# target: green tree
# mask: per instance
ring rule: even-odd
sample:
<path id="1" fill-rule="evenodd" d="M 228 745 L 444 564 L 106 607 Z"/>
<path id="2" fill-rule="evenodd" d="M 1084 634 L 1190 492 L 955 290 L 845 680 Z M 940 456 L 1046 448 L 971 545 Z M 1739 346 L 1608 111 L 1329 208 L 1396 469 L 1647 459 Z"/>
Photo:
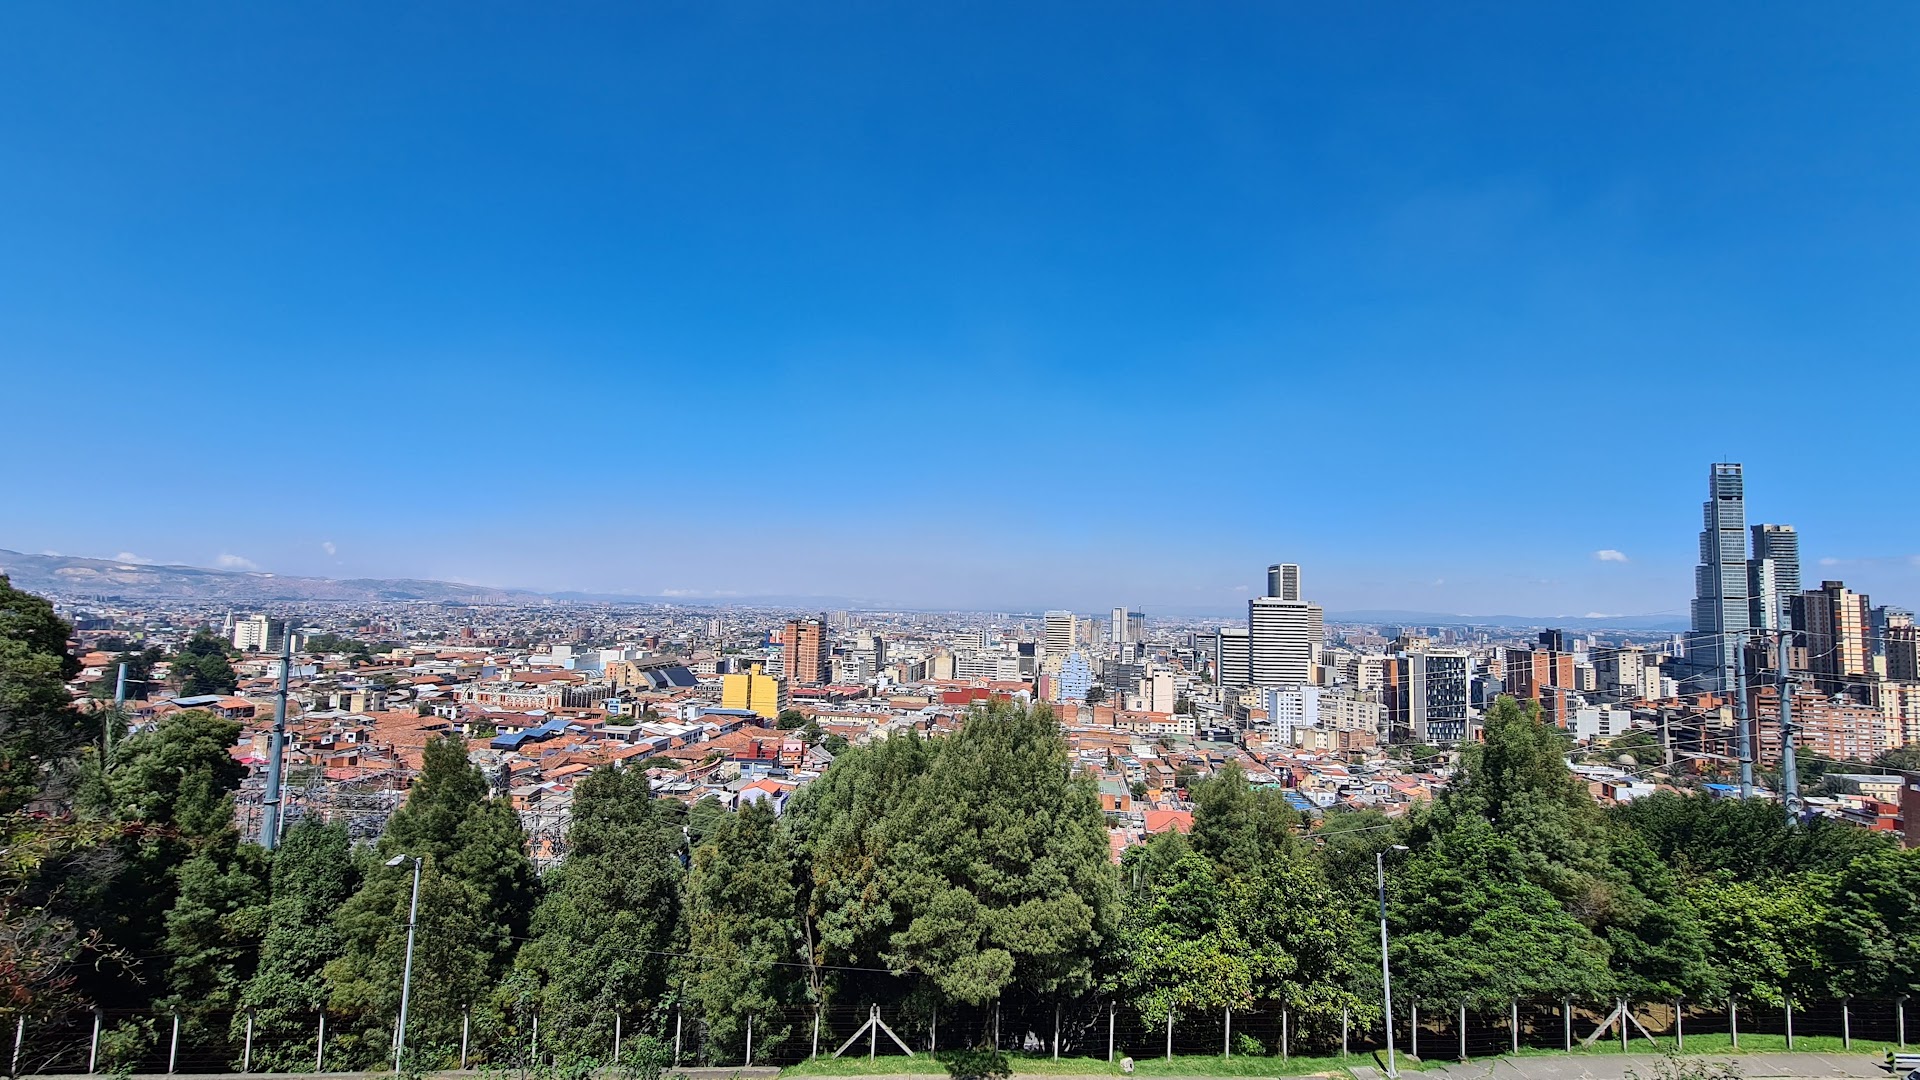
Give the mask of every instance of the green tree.
<path id="1" fill-rule="evenodd" d="M 688 885 L 689 951 L 699 959 L 690 965 L 689 994 L 699 1006 L 721 1060 L 735 1060 L 743 1052 L 746 1019 L 753 1016 L 755 1046 L 770 1053 L 792 1034 L 782 1013 L 807 1000 L 807 981 L 799 962 L 804 958 L 793 854 L 767 801 L 758 799 L 722 819 L 707 840 L 694 854 Z"/>
<path id="2" fill-rule="evenodd" d="M 779 729 L 784 730 L 792 730 L 802 728 L 809 723 L 809 718 L 805 713 L 797 709 L 782 709 L 778 714 L 776 722 Z"/>
<path id="3" fill-rule="evenodd" d="M 256 1024 L 256 1068 L 275 1071 L 310 1068 L 312 1056 L 300 1041 L 313 1030 L 315 1018 L 328 1001 L 322 967 L 340 953 L 340 940 L 331 919 L 353 893 L 358 877 L 346 827 L 303 818 L 288 829 L 272 860 L 271 893 L 258 964 L 241 1000 Z M 245 1015 L 235 1015 L 233 1036 L 244 1033 Z"/>
<path id="4" fill-rule="evenodd" d="M 1300 817 L 1277 789 L 1253 789 L 1238 763 L 1228 763 L 1215 777 L 1195 783 L 1189 792 L 1194 803 L 1191 845 L 1202 855 L 1234 874 L 1249 875 L 1259 867 L 1269 866 L 1294 849 Z"/>
<path id="5" fill-rule="evenodd" d="M 492 798 L 487 780 L 467 760 L 464 739 L 450 733 L 427 744 L 422 770 L 404 806 L 393 815 L 365 869 L 364 884 L 336 915 L 343 954 L 325 966 L 332 1009 L 357 1017 L 357 1026 L 340 1040 L 341 1053 L 368 1062 L 379 1060 L 398 1005 L 412 877 L 412 864 L 386 865 L 395 857 L 424 859 L 416 937 L 431 945 L 415 950 L 409 1042 L 424 1049 L 456 1043 L 463 1010 L 471 1005 L 481 1026 L 503 1024 L 505 1003 L 494 998 L 512 959 L 515 941 L 525 936 L 538 888 L 518 818 L 507 800 Z"/>
<path id="6" fill-rule="evenodd" d="M 177 897 L 164 916 L 168 995 L 160 1003 L 179 1011 L 197 1032 L 240 1008 L 246 987 L 254 975 L 267 922 L 268 884 L 267 852 L 256 845 L 242 842 L 233 827 L 216 833 L 175 869 Z"/>
<path id="7" fill-rule="evenodd" d="M 1822 925 L 1821 943 L 1828 963 L 1834 966 L 1841 993 L 1887 997 L 1905 997 L 1920 992 L 1920 850 L 1884 849 L 1860 856 L 1836 876 L 1830 913 Z"/>
<path id="8" fill-rule="evenodd" d="M 237 688 L 237 677 L 230 662 L 227 642 L 203 628 L 194 634 L 173 659 L 171 669 L 172 677 L 182 696 L 231 693 Z"/>
<path id="9" fill-rule="evenodd" d="M 1768 801 L 1725 799 L 1662 792 L 1618 808 L 1612 815 L 1644 837 L 1660 860 L 1691 874 L 1724 870 L 1742 878 L 1811 872 L 1838 873 L 1861 856 L 1895 846 L 1887 834 L 1873 832 L 1821 817 L 1802 824 L 1790 824 L 1778 805 Z"/>
<path id="10" fill-rule="evenodd" d="M 1688 891 L 1711 943 L 1713 963 L 1721 974 L 1720 990 L 1741 1000 L 1780 1006 L 1791 996 L 1802 1001 L 1809 995 L 1822 992 L 1832 974 L 1821 940 L 1831 916 L 1833 881 L 1828 875 L 1806 874 L 1743 880 L 1723 871 L 1693 881 Z"/>
<path id="11" fill-rule="evenodd" d="M 651 796 L 644 770 L 603 767 L 588 775 L 575 789 L 566 859 L 548 875 L 547 888 L 532 918 L 530 939 L 518 954 L 517 966 L 537 980 L 543 1041 L 584 1055 L 598 1052 L 612 1041 L 614 1015 L 643 1018 L 659 1008 L 669 988 L 670 955 L 681 941 L 682 834 L 674 820 Z"/>
<path id="12" fill-rule="evenodd" d="M 49 784 L 85 741 L 88 725 L 71 704 L 64 682 L 79 673 L 79 661 L 68 652 L 69 625 L 56 617 L 48 600 L 13 588 L 6 576 L 0 574 L 0 814 L 9 813 L 48 793 Z"/>

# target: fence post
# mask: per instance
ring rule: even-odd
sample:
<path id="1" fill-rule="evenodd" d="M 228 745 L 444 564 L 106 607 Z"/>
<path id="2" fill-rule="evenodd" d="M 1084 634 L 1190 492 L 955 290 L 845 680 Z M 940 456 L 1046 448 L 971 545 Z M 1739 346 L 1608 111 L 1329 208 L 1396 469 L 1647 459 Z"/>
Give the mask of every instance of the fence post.
<path id="1" fill-rule="evenodd" d="M 1792 1023 L 1793 1017 L 1793 1008 L 1791 997 L 1787 996 L 1785 1006 L 1785 1032 L 1786 1048 L 1791 1052 L 1794 1040 Z"/>
<path id="2" fill-rule="evenodd" d="M 1416 1059 L 1419 1059 L 1418 1038 L 1420 1027 L 1419 1022 L 1417 1000 L 1410 1004 L 1410 1016 L 1409 1033 L 1410 1043 L 1409 1054 Z"/>
<path id="3" fill-rule="evenodd" d="M 616 1011 L 615 1020 L 613 1055 L 613 1062 L 618 1065 L 622 1048 L 622 1015 Z"/>
<path id="4" fill-rule="evenodd" d="M 674 1058 L 674 1063 L 677 1065 L 681 1057 L 682 1049 L 683 1008 L 676 1002 L 675 1011 Z"/>
<path id="5" fill-rule="evenodd" d="M 1517 998 L 1510 1001 L 1510 1042 L 1512 1054 L 1517 1056 L 1519 1052 L 1519 1036 Z"/>
<path id="6" fill-rule="evenodd" d="M 172 1018 L 172 1031 L 170 1043 L 169 1059 L 167 1073 L 172 1074 L 176 1071 L 177 1053 L 179 1038 L 180 1021 L 179 1014 L 175 1011 Z M 16 1048 L 18 1044 L 16 1040 Z"/>
<path id="7" fill-rule="evenodd" d="M 20 1064 L 24 1035 L 25 1016 L 24 1012 L 17 1018 L 16 1031 L 12 1053 L 9 1076 L 16 1077 L 20 1074 Z"/>
<path id="8" fill-rule="evenodd" d="M 1343 1058 L 1349 1056 L 1349 1034 L 1350 1010 L 1343 1007 L 1342 1020 L 1342 1027 L 1341 1054 Z"/>
<path id="9" fill-rule="evenodd" d="M 746 1019 L 745 1067 L 750 1068 L 752 1061 L 752 1037 L 753 1015 L 749 1013 Z"/>
<path id="10" fill-rule="evenodd" d="M 1736 999 L 1730 995 L 1728 999 L 1728 1010 L 1731 1047 L 1736 1050 L 1739 1048 L 1739 1035 L 1737 1023 L 1737 1010 Z"/>
<path id="11" fill-rule="evenodd" d="M 994 1036 L 994 1049 L 996 1053 L 1000 1051 L 1001 1007 L 1000 999 L 996 998 L 993 1024 Z"/>
<path id="12" fill-rule="evenodd" d="M 1174 1019 L 1172 1010 L 1170 1009 L 1167 1019 L 1166 1026 L 1166 1037 L 1165 1056 L 1166 1060 L 1170 1062 L 1172 1058 L 1173 1036 L 1173 1031 Z"/>
<path id="13" fill-rule="evenodd" d="M 1843 1049 L 1851 1050 L 1850 1017 L 1850 997 L 1843 998 L 1842 1005 L 1843 1033 Z"/>
<path id="14" fill-rule="evenodd" d="M 463 1070 L 467 1068 L 469 1057 L 471 1008 L 470 1004 L 463 1007 L 460 1059 L 460 1066 Z"/>
<path id="15" fill-rule="evenodd" d="M 1675 1002 L 1675 1023 L 1676 1051 L 1684 1053 L 1684 1011 L 1683 998 L 1677 998 Z"/>
<path id="16" fill-rule="evenodd" d="M 531 1027 L 531 1052 L 536 1065 L 538 1061 L 538 1039 L 539 1033 L 538 1016 L 537 1012 L 532 1016 Z"/>
<path id="17" fill-rule="evenodd" d="M 1904 996 L 1896 1001 L 1896 1015 L 1898 1048 L 1904 1050 L 1906 1046 L 1904 1004 L 1905 1000 Z"/>
<path id="18" fill-rule="evenodd" d="M 879 1007 L 876 1003 L 870 1006 L 870 1021 L 868 1028 L 870 1039 L 869 1058 L 870 1062 L 877 1058 L 877 1034 L 879 1027 Z"/>
<path id="19" fill-rule="evenodd" d="M 816 1004 L 815 1015 L 813 1019 L 812 1048 L 810 1057 L 816 1060 L 818 1056 L 820 1025 L 821 1021 L 820 1005 Z"/>
<path id="20" fill-rule="evenodd" d="M 326 1034 L 326 1019 L 324 1009 L 318 1013 L 318 1026 L 316 1044 L 316 1056 L 315 1073 L 324 1072 L 324 1049 Z"/>
<path id="21" fill-rule="evenodd" d="M 1224 1010 L 1223 1058 L 1231 1058 L 1231 1034 L 1232 1008 L 1228 1005 Z"/>
<path id="22" fill-rule="evenodd" d="M 1571 1005 L 1570 999 L 1563 999 L 1562 1005 L 1563 1027 L 1563 1052 L 1571 1053 L 1572 1030 Z"/>
<path id="23" fill-rule="evenodd" d="M 1283 1061 L 1290 1059 L 1290 1009 L 1283 1007 L 1281 1019 L 1281 1045 Z"/>
<path id="24" fill-rule="evenodd" d="M 1059 1060 L 1060 1040 L 1061 1006 L 1056 1002 L 1054 1031 L 1053 1036 L 1053 1060 Z"/>
<path id="25" fill-rule="evenodd" d="M 93 1012 L 92 1034 L 90 1044 L 88 1074 L 94 1074 L 97 1070 L 97 1055 L 101 1031 L 102 1021 L 101 1010 L 96 1007 Z"/>
<path id="26" fill-rule="evenodd" d="M 1469 1060 L 1467 1051 L 1466 1032 L 1466 1005 L 1463 999 L 1458 1005 L 1459 1031 L 1459 1060 L 1465 1062 Z"/>
<path id="27" fill-rule="evenodd" d="M 1109 1012 L 1108 1049 L 1107 1059 L 1110 1063 L 1114 1060 L 1115 1050 L 1115 1016 L 1117 1008 L 1116 1003 L 1110 1002 Z"/>
<path id="28" fill-rule="evenodd" d="M 251 1049 L 253 1039 L 254 1017 L 253 1011 L 248 1011 L 246 1019 L 243 1053 L 243 1073 L 250 1073 Z"/>
<path id="29" fill-rule="evenodd" d="M 937 1028 L 938 1018 L 937 1009 L 932 1009 L 931 1014 L 930 1030 L 929 1053 L 937 1052 Z"/>
<path id="30" fill-rule="evenodd" d="M 1620 999 L 1618 1004 L 1619 1010 L 1618 1014 L 1622 1052 L 1627 1053 L 1630 1049 L 1630 1037 L 1629 1030 L 1630 1018 L 1628 1010 L 1628 1002 L 1624 999 Z"/>

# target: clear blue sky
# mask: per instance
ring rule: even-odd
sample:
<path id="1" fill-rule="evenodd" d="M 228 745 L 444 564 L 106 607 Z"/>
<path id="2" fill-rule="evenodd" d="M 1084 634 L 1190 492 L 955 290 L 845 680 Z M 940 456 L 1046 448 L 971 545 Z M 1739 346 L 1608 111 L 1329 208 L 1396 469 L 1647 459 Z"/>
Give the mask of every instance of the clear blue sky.
<path id="1" fill-rule="evenodd" d="M 1891 602 L 1920 603 L 1920 524 L 1912 452 L 1920 294 L 1920 8 L 1912 4 L 684 4 L 42 4 L 0 8 L 0 356 L 8 462 L 0 474 L 0 546 L 339 576 L 413 575 L 552 589 L 847 595 L 928 606 L 1234 608 L 1275 559 L 1306 563 L 1308 594 L 1332 607 L 1544 614 L 1679 612 L 1688 598 L 1707 462 L 1746 461 L 1754 516 L 1800 526 L 1811 578 L 1835 574 Z"/>

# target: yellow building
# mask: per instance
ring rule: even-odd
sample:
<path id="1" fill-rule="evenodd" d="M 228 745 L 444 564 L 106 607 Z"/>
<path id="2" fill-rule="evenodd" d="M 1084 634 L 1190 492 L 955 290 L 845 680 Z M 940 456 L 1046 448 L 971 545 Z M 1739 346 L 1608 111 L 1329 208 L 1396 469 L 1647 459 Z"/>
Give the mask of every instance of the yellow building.
<path id="1" fill-rule="evenodd" d="M 722 677 L 722 708 L 752 711 L 763 718 L 773 720 L 785 706 L 785 688 L 780 679 L 762 674 L 760 665 L 753 665 L 749 672 L 729 674 Z"/>

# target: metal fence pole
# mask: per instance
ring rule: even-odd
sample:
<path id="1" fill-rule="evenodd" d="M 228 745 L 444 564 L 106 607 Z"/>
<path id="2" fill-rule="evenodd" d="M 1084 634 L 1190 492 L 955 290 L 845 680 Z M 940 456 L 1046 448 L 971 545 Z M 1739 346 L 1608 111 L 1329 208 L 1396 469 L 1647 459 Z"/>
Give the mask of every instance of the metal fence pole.
<path id="1" fill-rule="evenodd" d="M 1342 1023 L 1341 1054 L 1343 1058 L 1349 1055 L 1349 1038 L 1350 1010 L 1343 1008 L 1342 1017 Z"/>
<path id="2" fill-rule="evenodd" d="M 1459 1060 L 1464 1062 L 1469 1060 L 1468 1055 L 1466 1037 L 1466 1005 L 1463 1000 L 1458 1006 L 1459 1030 Z"/>
<path id="3" fill-rule="evenodd" d="M 1056 1062 L 1059 1058 L 1060 1044 L 1061 1006 L 1056 1002 L 1055 1018 L 1053 1038 L 1053 1058 Z"/>
<path id="4" fill-rule="evenodd" d="M 1519 1024 L 1517 999 L 1510 1001 L 1510 1037 L 1511 1053 L 1517 1055 L 1519 1051 Z"/>
<path id="5" fill-rule="evenodd" d="M 1419 1059 L 1418 1037 L 1420 1029 L 1417 1001 L 1410 1004 L 1410 1018 L 1409 1031 L 1410 1045 L 1409 1054 L 1416 1059 Z"/>
<path id="6" fill-rule="evenodd" d="M 1905 1016 L 1904 1009 L 1905 997 L 1900 997 L 1896 1003 L 1896 1018 L 1898 1047 L 1903 1050 L 1906 1048 L 1905 1023 Z"/>
<path id="7" fill-rule="evenodd" d="M 1167 1061 L 1171 1061 L 1172 1057 L 1173 1043 L 1173 1034 L 1174 1018 L 1173 1013 L 1170 1009 L 1166 1023 L 1166 1034 L 1165 1057 Z"/>
<path id="8" fill-rule="evenodd" d="M 1115 1003 L 1110 1002 L 1109 1010 L 1108 1041 L 1108 1048 L 1107 1061 L 1113 1062 L 1115 1054 L 1115 1016 L 1117 1007 Z"/>
<path id="9" fill-rule="evenodd" d="M 1562 1005 L 1563 1029 L 1563 1051 L 1571 1053 L 1572 1031 L 1571 1004 L 1570 999 L 1563 999 Z"/>
<path id="10" fill-rule="evenodd" d="M 1684 1052 L 1684 998 L 1675 1000 L 1675 1025 L 1676 1051 Z"/>
<path id="11" fill-rule="evenodd" d="M 1843 998 L 1842 1005 L 1843 1035 L 1843 1049 L 1851 1050 L 1850 1006 L 1850 998 Z"/>
<path id="12" fill-rule="evenodd" d="M 818 1055 L 820 1026 L 821 1020 L 820 1008 L 817 1004 L 813 1021 L 813 1025 L 811 1057 L 817 1059 Z"/>
<path id="13" fill-rule="evenodd" d="M 1628 1003 L 1622 998 L 1619 1002 L 1619 1022 L 1622 1052 L 1625 1053 L 1629 1051 L 1629 1042 L 1630 1038 L 1629 1029 L 1630 1016 L 1628 1010 Z"/>
<path id="14" fill-rule="evenodd" d="M 98 1050 L 102 1024 L 101 1011 L 97 1007 L 93 1011 L 92 1032 L 89 1055 L 88 1074 L 93 1074 L 97 1072 L 97 1064 Z"/>
<path id="15" fill-rule="evenodd" d="M 613 1054 L 613 1062 L 617 1065 L 621 1056 L 623 1028 L 621 1014 L 616 1011 L 615 1020 Z"/>
<path id="16" fill-rule="evenodd" d="M 930 1026 L 929 1049 L 930 1053 L 937 1052 L 937 1034 L 938 1016 L 937 1009 L 933 1009 L 930 1014 Z"/>
<path id="17" fill-rule="evenodd" d="M 467 1067 L 469 1054 L 471 1007 L 468 1005 L 463 1007 L 460 1060 L 460 1066 L 463 1070 Z"/>
<path id="18" fill-rule="evenodd" d="M 1283 1007 L 1281 1018 L 1281 1047 L 1283 1061 L 1290 1058 L 1290 1009 Z"/>
<path id="19" fill-rule="evenodd" d="M 531 1027 L 531 1052 L 536 1064 L 538 1059 L 539 1018 L 537 1012 L 532 1016 Z"/>
<path id="20" fill-rule="evenodd" d="M 324 1011 L 318 1013 L 318 1025 L 316 1043 L 316 1054 L 315 1073 L 324 1072 L 324 1051 L 326 1035 L 326 1017 Z"/>
<path id="21" fill-rule="evenodd" d="M 1224 1010 L 1223 1058 L 1231 1058 L 1231 1034 L 1232 1010 L 1229 1005 Z"/>
<path id="22" fill-rule="evenodd" d="M 246 1019 L 243 1053 L 242 1073 L 250 1073 L 251 1053 L 254 1025 L 254 1014 L 249 1010 Z"/>
<path id="23" fill-rule="evenodd" d="M 752 1042 L 753 1014 L 748 1014 L 746 1020 L 745 1067 L 750 1068 L 752 1063 Z"/>
<path id="24" fill-rule="evenodd" d="M 176 1070 L 177 1054 L 179 1039 L 180 1020 L 178 1012 L 174 1011 L 172 1019 L 172 1031 L 170 1044 L 169 1059 L 167 1072 L 172 1075 Z"/>
<path id="25" fill-rule="evenodd" d="M 20 1073 L 20 1061 L 24 1036 L 25 1016 L 24 1012 L 17 1018 L 16 1031 L 12 1053 L 10 1076 L 17 1077 Z"/>
<path id="26" fill-rule="evenodd" d="M 1736 999 L 1730 995 L 1728 999 L 1728 1010 L 1731 1046 L 1736 1051 L 1739 1047 L 1739 1034 L 1737 1022 L 1737 1010 Z"/>
<path id="27" fill-rule="evenodd" d="M 1793 1005 L 1790 997 L 1788 997 L 1785 1004 L 1785 1029 L 1786 1049 L 1792 1050 L 1794 1041 L 1792 1021 L 1793 1021 Z"/>
<path id="28" fill-rule="evenodd" d="M 682 1047 L 683 1009 L 676 1003 L 675 1010 L 674 1063 L 677 1065 L 681 1057 Z"/>

